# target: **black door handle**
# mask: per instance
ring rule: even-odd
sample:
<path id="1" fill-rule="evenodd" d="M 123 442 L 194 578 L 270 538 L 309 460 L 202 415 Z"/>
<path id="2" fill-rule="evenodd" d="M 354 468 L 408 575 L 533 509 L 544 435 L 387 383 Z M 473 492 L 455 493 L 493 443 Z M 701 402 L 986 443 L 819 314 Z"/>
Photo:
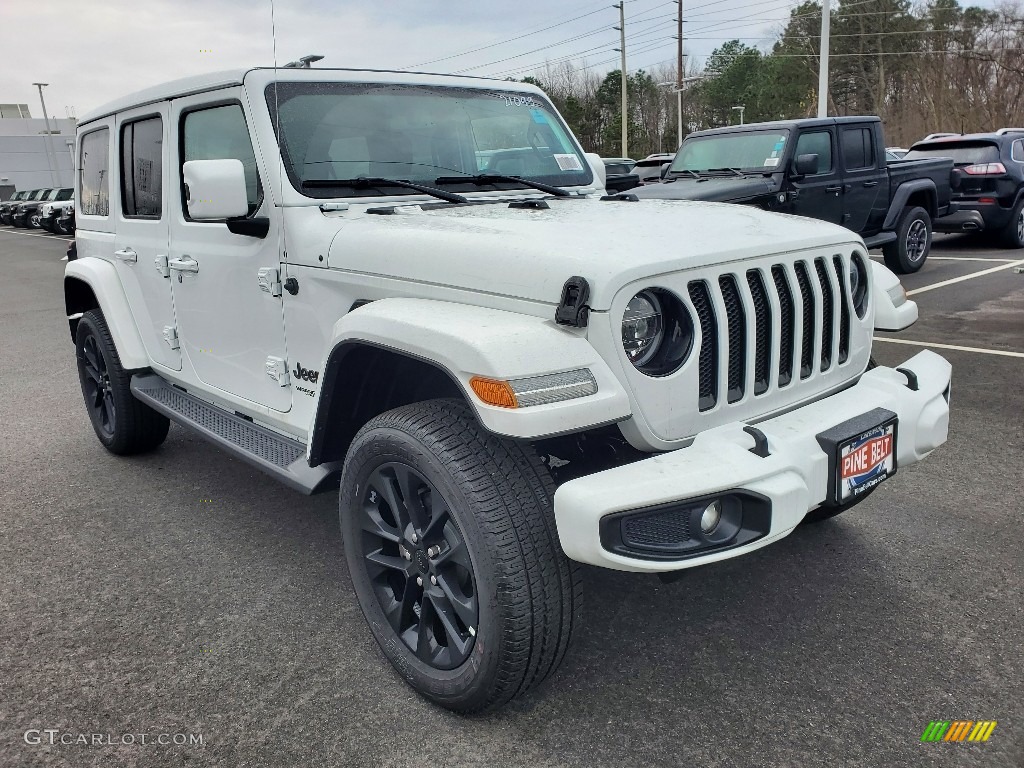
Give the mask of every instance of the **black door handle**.
<path id="1" fill-rule="evenodd" d="M 863 185 L 865 187 L 873 187 L 877 186 L 879 182 L 877 181 L 872 181 L 868 182 L 864 182 Z"/>
<path id="2" fill-rule="evenodd" d="M 841 191 L 842 187 L 838 185 L 833 186 L 828 186 L 824 188 L 827 193 L 834 193 L 838 194 Z"/>

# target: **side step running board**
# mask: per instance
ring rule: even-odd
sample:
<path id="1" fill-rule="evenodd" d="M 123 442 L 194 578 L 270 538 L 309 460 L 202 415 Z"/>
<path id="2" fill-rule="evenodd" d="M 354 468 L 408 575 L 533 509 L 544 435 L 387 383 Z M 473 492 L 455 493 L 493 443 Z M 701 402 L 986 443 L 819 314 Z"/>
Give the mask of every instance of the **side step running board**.
<path id="1" fill-rule="evenodd" d="M 895 242 L 898 238 L 896 233 L 891 231 L 885 231 L 877 234 L 872 237 L 864 238 L 865 244 L 869 249 L 877 248 L 892 242 Z"/>
<path id="2" fill-rule="evenodd" d="M 307 494 L 330 488 L 341 467 L 340 461 L 311 468 L 305 460 L 305 445 L 193 396 L 173 386 L 155 374 L 134 374 L 131 383 L 131 389 L 135 397 L 182 426 L 190 428 L 228 452 L 270 474 L 295 489 Z"/>

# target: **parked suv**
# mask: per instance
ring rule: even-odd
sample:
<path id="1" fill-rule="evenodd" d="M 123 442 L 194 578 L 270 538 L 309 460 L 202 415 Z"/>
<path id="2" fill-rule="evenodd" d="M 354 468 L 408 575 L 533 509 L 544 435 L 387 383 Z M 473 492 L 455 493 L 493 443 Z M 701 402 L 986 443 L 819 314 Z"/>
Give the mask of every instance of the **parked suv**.
<path id="1" fill-rule="evenodd" d="M 40 207 L 46 202 L 56 202 L 69 200 L 73 195 L 73 188 L 54 188 L 45 191 L 40 197 L 34 200 L 30 199 L 20 204 L 14 208 L 11 217 L 13 225 L 17 227 L 40 228 Z"/>
<path id="2" fill-rule="evenodd" d="M 984 232 L 994 235 L 1005 247 L 1024 248 L 1024 129 L 1011 128 L 989 133 L 947 136 L 914 144 L 906 158 L 952 158 L 955 165 L 953 199 L 959 206 L 959 211 L 934 221 L 935 230 L 942 232 Z"/>
<path id="3" fill-rule="evenodd" d="M 23 202 L 36 199 L 50 190 L 38 189 L 30 191 L 25 190 L 18 192 L 8 200 L 0 203 L 0 223 L 11 226 L 14 209 Z"/>
<path id="4" fill-rule="evenodd" d="M 63 215 L 69 210 L 73 210 L 74 204 L 73 196 L 67 200 L 41 203 L 39 210 L 39 227 L 52 233 L 61 234 L 58 229 L 58 222 Z"/>
<path id="5" fill-rule="evenodd" d="M 539 684 L 557 669 L 580 623 L 581 563 L 624 571 L 666 574 L 749 553 L 789 535 L 799 523 L 838 515 L 946 441 L 951 366 L 933 351 L 920 351 L 897 369 L 869 366 L 874 328 L 884 315 L 900 328 L 917 317 L 894 275 L 870 260 L 859 236 L 834 224 L 711 203 L 668 203 L 605 195 L 601 158 L 585 153 L 542 90 L 525 83 L 401 72 L 285 68 L 241 71 L 189 78 L 118 100 L 83 117 L 77 129 L 76 256 L 65 268 L 66 309 L 87 413 L 102 446 L 121 456 L 157 449 L 175 421 L 305 494 L 339 486 L 340 523 L 353 589 L 374 638 L 404 681 L 438 704 L 466 713 L 495 707 Z"/>

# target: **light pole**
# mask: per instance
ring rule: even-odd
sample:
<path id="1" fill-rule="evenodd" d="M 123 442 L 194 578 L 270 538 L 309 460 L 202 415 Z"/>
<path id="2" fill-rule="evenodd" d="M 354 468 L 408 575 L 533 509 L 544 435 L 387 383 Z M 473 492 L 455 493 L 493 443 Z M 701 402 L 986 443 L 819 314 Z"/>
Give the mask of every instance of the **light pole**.
<path id="1" fill-rule="evenodd" d="M 731 108 L 734 110 L 739 111 L 740 119 L 740 125 L 744 125 L 744 114 L 745 106 L 735 106 Z"/>
<path id="2" fill-rule="evenodd" d="M 45 83 L 32 83 L 38 88 L 46 129 L 47 138 L 46 139 L 46 146 L 47 160 L 52 184 L 57 187 L 58 183 L 54 173 L 54 164 L 56 160 L 56 154 L 53 148 L 52 141 L 52 135 L 50 131 L 50 126 L 43 96 L 42 88 L 49 85 Z M 53 155 L 53 159 L 51 162 L 51 155 Z"/>
<path id="3" fill-rule="evenodd" d="M 627 83 L 625 30 L 624 0 L 612 7 L 619 9 L 620 21 L 620 27 L 612 27 L 620 32 L 620 42 L 621 48 L 617 49 L 621 54 L 621 124 L 621 152 L 623 157 L 628 157 L 628 116 Z"/>
<path id="4" fill-rule="evenodd" d="M 829 41 L 830 25 L 830 0 L 822 0 L 822 15 L 820 37 L 819 73 L 817 118 L 823 118 L 827 116 L 828 79 L 830 45 Z"/>

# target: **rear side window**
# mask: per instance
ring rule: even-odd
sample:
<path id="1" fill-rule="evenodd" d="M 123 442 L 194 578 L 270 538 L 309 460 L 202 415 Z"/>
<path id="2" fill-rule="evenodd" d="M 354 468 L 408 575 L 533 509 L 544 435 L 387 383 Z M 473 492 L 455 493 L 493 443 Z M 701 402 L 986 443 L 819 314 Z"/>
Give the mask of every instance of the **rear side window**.
<path id="1" fill-rule="evenodd" d="M 843 155 L 845 168 L 849 170 L 870 168 L 874 166 L 874 158 L 872 148 L 870 128 L 856 128 L 854 129 L 845 129 L 841 131 Z"/>
<path id="2" fill-rule="evenodd" d="M 109 130 L 104 128 L 84 135 L 80 143 L 80 178 L 78 199 L 83 215 L 109 216 Z"/>
<path id="3" fill-rule="evenodd" d="M 158 116 L 124 124 L 121 135 L 121 177 L 123 214 L 128 217 L 160 218 L 162 209 L 162 120 Z"/>
<path id="4" fill-rule="evenodd" d="M 1017 140 L 1013 142 L 1011 152 L 1011 159 L 1016 162 L 1020 162 L 1024 163 L 1024 140 Z"/>
<path id="5" fill-rule="evenodd" d="M 943 142 L 939 143 L 918 145 L 907 154 L 904 159 L 910 159 L 934 157 L 952 158 L 957 165 L 965 165 L 995 162 L 999 162 L 999 148 L 995 143 L 987 142 Z"/>
<path id="6" fill-rule="evenodd" d="M 253 147 L 249 135 L 242 108 L 235 103 L 185 113 L 182 124 L 182 161 L 220 159 L 236 159 L 242 162 L 245 176 L 250 215 L 254 214 L 262 201 L 262 188 L 257 170 Z M 187 207 L 183 196 L 183 209 L 187 216 Z"/>
<path id="7" fill-rule="evenodd" d="M 796 157 L 806 154 L 818 154 L 818 161 L 816 175 L 826 174 L 832 171 L 833 163 L 831 137 L 829 131 L 816 131 L 801 134 L 798 140 L 795 152 Z"/>

